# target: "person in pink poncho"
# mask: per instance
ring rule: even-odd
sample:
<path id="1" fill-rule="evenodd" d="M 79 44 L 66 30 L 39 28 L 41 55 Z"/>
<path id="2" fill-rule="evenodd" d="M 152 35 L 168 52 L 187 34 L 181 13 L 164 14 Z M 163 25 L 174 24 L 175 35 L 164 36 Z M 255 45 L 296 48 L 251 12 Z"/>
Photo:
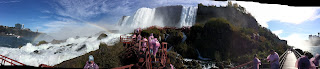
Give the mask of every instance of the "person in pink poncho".
<path id="1" fill-rule="evenodd" d="M 271 69 L 279 69 L 280 68 L 279 63 L 279 56 L 274 50 L 270 50 L 270 54 L 267 58 L 267 59 L 270 63 L 271 67 Z"/>
<path id="2" fill-rule="evenodd" d="M 153 41 L 153 37 L 154 39 L 153 33 L 151 33 L 148 39 L 149 43 L 149 47 L 151 54 L 152 56 L 153 54 L 153 43 L 152 45 Z"/>
<path id="3" fill-rule="evenodd" d="M 94 58 L 91 54 L 89 57 L 89 61 L 86 62 L 86 64 L 83 69 L 99 69 L 99 66 L 94 62 Z"/>
<path id="4" fill-rule="evenodd" d="M 133 34 L 131 38 L 132 38 L 133 41 L 137 40 L 136 39 L 136 34 Z"/>
<path id="5" fill-rule="evenodd" d="M 259 69 L 259 65 L 261 65 L 261 61 L 258 59 L 257 54 L 254 55 L 253 64 L 253 69 Z"/>
<path id="6" fill-rule="evenodd" d="M 160 42 L 156 39 L 158 38 L 154 38 L 153 47 L 154 45 L 153 50 L 154 52 L 153 53 L 154 57 L 156 57 L 156 53 L 157 53 L 159 46 L 160 48 Z M 155 60 L 156 62 L 156 59 Z"/>
<path id="7" fill-rule="evenodd" d="M 145 52 L 147 44 L 147 40 L 148 42 L 147 38 L 144 37 L 142 40 L 143 40 L 142 45 L 143 48 L 141 49 Z"/>
<path id="8" fill-rule="evenodd" d="M 315 54 L 317 55 L 309 60 L 317 67 L 319 66 L 319 62 L 320 56 L 319 54 Z"/>
<path id="9" fill-rule="evenodd" d="M 139 34 L 137 38 L 137 42 L 139 42 L 141 40 L 142 36 Z"/>

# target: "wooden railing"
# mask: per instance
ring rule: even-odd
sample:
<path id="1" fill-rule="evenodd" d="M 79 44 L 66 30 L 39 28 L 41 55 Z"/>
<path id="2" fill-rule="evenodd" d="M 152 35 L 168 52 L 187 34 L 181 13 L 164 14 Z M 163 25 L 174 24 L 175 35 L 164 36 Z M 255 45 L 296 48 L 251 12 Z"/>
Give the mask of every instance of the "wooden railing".
<path id="1" fill-rule="evenodd" d="M 149 47 L 149 43 L 147 40 L 146 44 L 147 43 L 146 45 L 148 46 L 144 47 L 140 46 L 142 45 L 143 40 L 141 40 L 137 42 L 129 36 L 123 35 L 121 35 L 120 38 L 120 42 L 124 43 L 125 44 L 123 45 L 129 47 L 126 50 L 132 49 L 131 50 L 141 51 L 143 47 L 144 48 L 147 50 L 143 52 L 145 55 L 144 62 L 143 59 L 139 59 L 138 54 L 137 56 L 140 63 L 142 60 L 143 65 L 142 63 L 142 66 L 136 65 L 139 69 L 139 67 L 144 67 L 144 65 L 146 69 L 152 69 L 152 63 L 150 63 L 154 60 L 152 60 L 150 51 Z M 162 42 L 160 47 L 158 49 L 158 53 L 155 55 L 160 56 L 162 56 L 157 60 L 156 60 L 157 62 L 160 58 L 160 62 L 163 66 L 164 68 L 166 64 L 167 52 L 167 42 Z M 121 68 L 120 69 L 126 68 L 129 66 L 128 65 L 124 66 L 115 68 L 112 69 L 117 69 Z"/>
<path id="2" fill-rule="evenodd" d="M 300 58 L 302 56 L 299 52 L 294 49 L 292 49 L 292 52 L 295 54 L 296 58 Z"/>
<path id="3" fill-rule="evenodd" d="M 238 69 L 242 67 L 247 66 L 249 64 L 253 63 L 253 61 L 249 61 L 249 62 L 239 65 L 235 67 L 229 69 Z M 253 66 L 251 66 L 247 69 L 249 69 Z"/>
<path id="4" fill-rule="evenodd" d="M 252 67 L 253 66 L 248 66 L 248 65 L 254 62 L 252 61 L 247 62 L 245 63 L 229 69 L 241 69 L 246 66 L 248 67 L 244 69 L 251 69 Z M 279 64 L 280 62 L 280 69 L 281 69 L 284 64 L 284 63 L 286 59 L 286 57 L 288 53 L 286 53 L 290 50 L 286 50 L 279 58 L 280 59 Z M 261 64 L 264 65 L 271 65 L 269 64 Z"/>
<path id="5" fill-rule="evenodd" d="M 278 58 L 280 59 L 279 63 L 280 65 L 280 69 L 282 69 L 283 66 L 286 59 L 286 55 L 287 56 L 289 50 L 287 50 Z"/>
<path id="6" fill-rule="evenodd" d="M 122 35 L 120 37 L 120 42 L 127 43 L 129 43 L 133 41 L 133 40 L 130 36 Z"/>
<path id="7" fill-rule="evenodd" d="M 2 55 L 0 55 L 1 58 L 0 58 L 2 61 L 1 60 L 1 65 L 5 65 L 6 61 L 7 63 L 11 63 L 9 64 L 15 66 L 19 65 L 26 66 L 26 65 L 22 63 L 7 57 Z"/>

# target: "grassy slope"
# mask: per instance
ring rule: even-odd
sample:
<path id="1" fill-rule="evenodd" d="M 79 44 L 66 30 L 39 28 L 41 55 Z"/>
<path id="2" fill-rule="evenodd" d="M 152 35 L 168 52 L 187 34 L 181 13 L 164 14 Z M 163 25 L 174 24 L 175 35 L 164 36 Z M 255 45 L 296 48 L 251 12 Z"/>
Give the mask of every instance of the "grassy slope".
<path id="1" fill-rule="evenodd" d="M 90 52 L 84 55 L 77 57 L 73 59 L 68 60 L 54 66 L 54 67 L 61 68 L 83 68 L 85 65 L 89 55 L 93 55 L 94 56 L 94 60 L 97 65 L 99 65 L 100 68 L 108 68 L 108 69 L 116 67 L 122 66 L 121 59 L 119 56 L 123 53 L 124 47 L 123 48 L 122 43 L 118 43 L 113 46 L 108 46 L 105 44 L 100 44 L 100 46 L 98 50 Z"/>

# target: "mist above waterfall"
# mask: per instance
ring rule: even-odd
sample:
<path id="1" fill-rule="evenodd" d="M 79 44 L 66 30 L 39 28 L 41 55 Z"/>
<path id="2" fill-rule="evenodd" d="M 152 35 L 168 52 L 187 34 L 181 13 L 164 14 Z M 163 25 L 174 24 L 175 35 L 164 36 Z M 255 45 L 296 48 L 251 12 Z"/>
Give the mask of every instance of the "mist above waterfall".
<path id="1" fill-rule="evenodd" d="M 196 17 L 197 7 L 193 7 L 177 6 L 163 6 L 165 7 L 150 8 L 146 8 L 144 7 L 137 10 L 133 16 L 124 16 L 119 20 L 118 25 L 123 26 L 129 26 L 133 28 L 139 28 L 137 27 L 144 28 L 148 27 L 157 25 L 155 26 L 165 27 L 163 26 L 176 27 L 191 26 L 196 23 L 195 22 Z"/>

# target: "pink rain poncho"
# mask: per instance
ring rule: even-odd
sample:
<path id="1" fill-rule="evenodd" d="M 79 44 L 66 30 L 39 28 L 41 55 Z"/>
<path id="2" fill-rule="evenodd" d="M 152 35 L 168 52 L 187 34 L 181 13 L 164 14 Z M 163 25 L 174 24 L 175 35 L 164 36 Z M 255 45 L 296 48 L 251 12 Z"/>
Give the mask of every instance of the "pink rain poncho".
<path id="1" fill-rule="evenodd" d="M 296 62 L 295 66 L 299 69 L 315 69 L 315 65 L 310 61 L 309 62 L 308 56 L 306 56 L 304 55 L 300 57 Z"/>
<path id="2" fill-rule="evenodd" d="M 261 62 L 258 58 L 254 58 L 253 63 L 253 69 L 259 69 L 259 65 L 261 65 Z"/>
<path id="3" fill-rule="evenodd" d="M 147 41 L 149 41 L 145 38 L 143 38 L 142 46 L 145 47 L 141 49 L 144 51 L 147 49 L 145 48 L 147 45 Z"/>
<path id="4" fill-rule="evenodd" d="M 151 52 L 152 55 L 153 52 L 153 43 L 152 45 L 153 41 L 153 39 L 154 37 L 152 32 L 148 39 L 149 43 L 149 48 Z"/>
<path id="5" fill-rule="evenodd" d="M 132 38 L 136 38 L 136 34 L 135 33 L 132 37 Z"/>
<path id="6" fill-rule="evenodd" d="M 137 41 L 140 41 L 142 37 L 140 34 L 139 34 L 137 38 Z"/>
<path id="7" fill-rule="evenodd" d="M 274 62 L 269 64 L 271 64 L 271 69 L 279 69 L 279 56 L 275 51 L 273 55 L 271 53 L 267 58 L 267 60 L 271 62 L 272 61 L 277 60 Z"/>
<path id="8" fill-rule="evenodd" d="M 320 56 L 319 54 L 315 54 L 317 55 L 309 60 L 316 66 L 319 66 L 319 62 Z"/>
<path id="9" fill-rule="evenodd" d="M 132 35 L 132 39 L 134 40 L 131 41 L 135 41 L 136 39 L 136 35 L 134 35 L 136 34 Z"/>
<path id="10" fill-rule="evenodd" d="M 156 37 L 154 40 L 154 46 L 153 50 L 154 50 L 153 54 L 156 54 L 158 50 L 159 46 L 160 48 L 160 43 L 157 39 Z"/>
<path id="11" fill-rule="evenodd" d="M 84 65 L 84 69 L 99 69 L 99 67 L 96 63 L 92 63 L 92 64 L 88 62 L 90 61 L 87 61 L 85 67 Z"/>

